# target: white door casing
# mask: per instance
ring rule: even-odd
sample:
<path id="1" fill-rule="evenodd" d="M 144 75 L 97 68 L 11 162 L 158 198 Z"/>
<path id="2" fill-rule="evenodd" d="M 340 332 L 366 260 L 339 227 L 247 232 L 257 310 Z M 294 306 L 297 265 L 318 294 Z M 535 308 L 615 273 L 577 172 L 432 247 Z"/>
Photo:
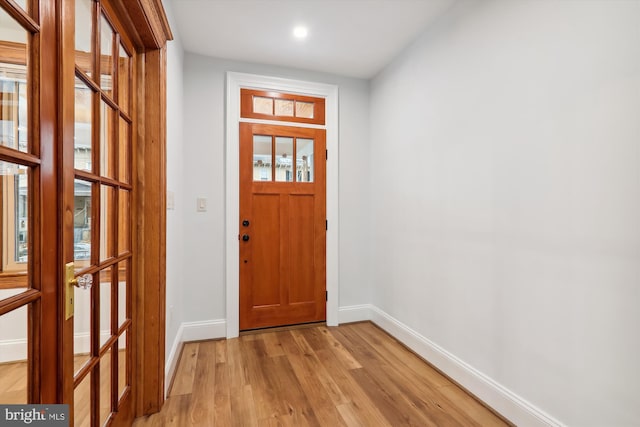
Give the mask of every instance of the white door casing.
<path id="1" fill-rule="evenodd" d="M 338 165 L 338 86 L 332 85 L 233 72 L 227 72 L 225 169 L 225 268 L 224 275 L 226 287 L 226 337 L 231 338 L 239 336 L 239 229 L 238 225 L 239 211 L 239 124 L 242 120 L 240 116 L 240 88 L 246 88 L 294 93 L 326 98 L 326 145 L 328 152 L 326 175 L 326 207 L 328 226 L 326 237 L 326 287 L 328 294 L 326 320 L 328 326 L 338 326 L 339 263 L 338 220 L 339 216 Z M 282 125 L 283 122 L 251 119 L 252 122 L 269 123 Z"/>

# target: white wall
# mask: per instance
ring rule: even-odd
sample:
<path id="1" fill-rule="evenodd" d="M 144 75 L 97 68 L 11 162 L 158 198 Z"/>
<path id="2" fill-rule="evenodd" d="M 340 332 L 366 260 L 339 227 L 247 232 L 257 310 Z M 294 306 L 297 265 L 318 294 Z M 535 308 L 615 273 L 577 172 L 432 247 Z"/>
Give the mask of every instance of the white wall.
<path id="1" fill-rule="evenodd" d="M 374 305 L 561 422 L 577 426 L 640 426 L 640 203 L 640 1 L 518 1 L 463 2 L 429 30 L 371 82 L 371 177 Z"/>
<path id="2" fill-rule="evenodd" d="M 179 350 L 176 346 L 176 340 L 180 341 L 180 328 L 184 320 L 184 293 L 188 285 L 184 280 L 185 258 L 184 217 L 185 213 L 184 196 L 183 111 L 184 106 L 183 91 L 183 51 L 178 33 L 174 32 L 174 41 L 169 42 L 167 46 L 167 177 L 168 204 L 173 196 L 173 207 L 168 206 L 167 212 L 166 257 L 167 261 L 166 282 L 166 355 L 168 364 L 172 354 Z M 169 21 L 173 22 L 172 4 L 166 1 L 164 5 Z"/>
<path id="3" fill-rule="evenodd" d="M 368 122 L 368 81 L 324 74 L 211 58 L 187 52 L 185 56 L 184 81 L 184 236 L 185 242 L 184 253 L 185 267 L 183 280 L 185 322 L 197 322 L 225 319 L 224 248 L 224 169 L 225 76 L 227 71 L 248 73 L 339 85 L 340 154 L 340 306 L 370 302 L 370 279 L 368 259 L 369 202 L 366 189 L 368 182 Z M 207 199 L 207 212 L 196 212 L 196 200 L 199 196 Z"/>

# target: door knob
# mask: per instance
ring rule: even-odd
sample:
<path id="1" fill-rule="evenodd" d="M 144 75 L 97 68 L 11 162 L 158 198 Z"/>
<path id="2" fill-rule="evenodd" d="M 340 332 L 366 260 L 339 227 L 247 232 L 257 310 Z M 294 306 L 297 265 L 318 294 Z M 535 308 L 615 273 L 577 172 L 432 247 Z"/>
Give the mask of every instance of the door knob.
<path id="1" fill-rule="evenodd" d="M 75 272 L 74 263 L 70 262 L 65 265 L 65 281 L 66 285 L 65 296 L 65 320 L 68 320 L 74 316 L 74 287 L 85 289 L 89 289 L 92 287 L 93 277 L 91 274 L 85 274 L 74 279 Z"/>
<path id="2" fill-rule="evenodd" d="M 85 274 L 83 275 L 78 277 L 71 280 L 70 283 L 74 286 L 79 288 L 88 290 L 91 289 L 93 282 L 93 276 L 90 274 Z"/>
<path id="3" fill-rule="evenodd" d="M 246 242 L 247 240 L 248 242 L 250 238 L 248 234 L 245 234 L 242 236 L 242 240 Z"/>
<path id="4" fill-rule="evenodd" d="M 242 223 L 242 224 L 244 227 L 248 227 L 250 224 L 251 223 L 247 220 L 243 220 Z"/>

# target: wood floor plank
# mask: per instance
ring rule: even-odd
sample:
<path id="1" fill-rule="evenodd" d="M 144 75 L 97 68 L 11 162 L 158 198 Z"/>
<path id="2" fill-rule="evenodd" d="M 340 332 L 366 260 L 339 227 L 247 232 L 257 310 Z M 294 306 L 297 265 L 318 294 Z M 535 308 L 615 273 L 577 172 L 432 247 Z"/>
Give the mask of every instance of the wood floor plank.
<path id="1" fill-rule="evenodd" d="M 353 404 L 351 402 L 347 403 L 341 404 L 336 407 L 342 418 L 348 427 L 367 427 L 363 424 L 362 424 L 354 409 Z"/>
<path id="2" fill-rule="evenodd" d="M 169 394 L 170 396 L 188 394 L 192 393 L 194 376 L 195 376 L 199 345 L 198 343 L 186 343 L 183 347 L 175 377 L 175 380 L 172 386 Z"/>
<path id="3" fill-rule="evenodd" d="M 249 384 L 242 387 L 241 393 L 237 397 L 243 404 L 233 404 L 234 400 L 234 396 L 232 393 L 232 417 L 234 424 L 243 427 L 251 427 L 258 426 L 258 419 L 256 413 L 252 387 Z M 234 410 L 235 407 L 238 410 Z"/>
<path id="4" fill-rule="evenodd" d="M 251 384 L 258 423 L 262 423 L 272 418 L 277 419 L 281 413 L 279 397 L 275 393 L 267 375 L 270 368 L 268 365 L 269 357 L 267 356 L 263 340 L 255 335 L 246 336 L 240 337 L 240 347 L 247 383 Z"/>
<path id="5" fill-rule="evenodd" d="M 423 372 L 409 370 L 403 363 L 390 363 L 377 352 L 381 345 L 373 346 L 358 334 L 358 328 L 352 328 L 336 334 L 339 338 L 343 336 L 348 339 L 366 372 L 374 383 L 384 390 L 394 401 L 394 406 L 402 409 L 406 416 L 407 425 L 420 425 L 419 419 L 425 425 L 475 426 L 473 419 L 463 417 L 451 406 L 446 398 L 434 388 L 418 380 Z M 423 370 L 428 369 L 428 365 L 423 363 Z M 374 393 L 376 389 L 372 388 L 369 392 Z"/>
<path id="6" fill-rule="evenodd" d="M 325 337 L 327 341 L 329 348 L 338 356 L 338 361 L 344 366 L 348 369 L 357 369 L 362 367 L 343 346 L 335 337 L 327 327 L 319 327 L 320 330 Z M 335 327 L 331 329 L 339 329 Z"/>
<path id="7" fill-rule="evenodd" d="M 217 340 L 216 343 L 216 350 L 215 363 L 218 364 L 222 363 L 226 363 L 227 359 L 227 340 Z"/>
<path id="8" fill-rule="evenodd" d="M 312 398 L 305 393 L 294 373 L 291 364 L 286 356 L 271 358 L 265 361 L 267 383 L 275 395 L 278 396 L 280 419 L 294 426 L 306 426 L 321 427 L 310 401 Z"/>
<path id="9" fill-rule="evenodd" d="M 28 402 L 27 388 L 28 382 L 28 364 L 25 360 L 24 362 L 5 363 L 0 364 L 0 401 L 4 404 L 24 404 Z"/>
<path id="10" fill-rule="evenodd" d="M 271 357 L 275 357 L 284 356 L 285 354 L 282 348 L 282 346 L 278 339 L 279 335 L 277 332 L 272 333 L 264 334 L 262 338 L 265 344 L 265 349 L 267 354 Z"/>
<path id="11" fill-rule="evenodd" d="M 314 384 L 314 389 L 317 389 L 317 383 L 321 386 L 325 393 L 335 405 L 349 402 L 349 400 L 342 392 L 340 388 L 333 379 L 331 374 L 320 361 L 317 355 L 314 351 L 310 352 L 304 352 L 307 341 L 303 338 L 307 336 L 304 331 L 300 332 L 292 333 L 291 336 L 294 340 L 295 346 L 288 346 L 287 353 L 291 359 L 294 355 L 298 355 L 304 367 L 304 370 L 301 369 L 299 375 L 305 375 L 307 378 L 307 382 Z"/>
<path id="12" fill-rule="evenodd" d="M 330 376 L 320 364 L 315 355 L 306 354 L 302 352 L 295 339 L 291 334 L 285 334 L 281 333 L 280 341 L 290 363 L 292 370 L 301 386 L 304 394 L 312 401 L 318 421 L 323 426 L 346 426 L 336 406 L 336 402 L 344 401 L 345 399 L 341 392 L 335 383 L 330 380 Z"/>
<path id="13" fill-rule="evenodd" d="M 355 427 L 420 426 L 505 426 L 509 425 L 471 396 L 373 324 L 360 323 L 335 327 L 317 326 L 299 329 L 256 332 L 233 339 L 185 344 L 171 393 L 161 412 L 135 421 L 134 427 L 159 426 L 193 427 L 198 426 L 243 427 L 274 426 L 311 427 L 339 426 Z"/>
<path id="14" fill-rule="evenodd" d="M 439 372 L 431 367 L 418 357 L 411 357 L 416 355 L 394 339 L 390 338 L 386 333 L 370 323 L 353 324 L 353 329 L 375 348 L 378 354 L 390 363 L 396 365 L 400 364 L 415 373 L 419 373 L 419 377 L 425 379 L 428 385 L 435 388 L 450 385 L 451 381 Z"/>
<path id="15" fill-rule="evenodd" d="M 231 418 L 231 401 L 229 383 L 229 374 L 225 363 L 216 363 L 215 375 L 214 394 L 214 425 L 226 426 L 230 426 L 233 424 Z M 218 343 L 216 346 L 216 361 L 218 358 Z"/>
<path id="16" fill-rule="evenodd" d="M 215 341 L 198 342 L 198 354 L 196 366 L 197 373 L 194 379 L 193 389 L 191 403 L 189 410 L 189 425 L 194 426 L 212 426 L 214 421 L 214 409 L 213 392 L 215 389 L 215 356 Z"/>
<path id="17" fill-rule="evenodd" d="M 394 376 L 402 380 L 412 404 L 416 405 L 422 412 L 435 415 L 442 411 L 446 413 L 462 425 L 469 426 L 481 426 L 504 425 L 503 421 L 460 388 L 452 384 L 450 380 L 427 364 L 395 340 L 390 340 L 388 335 L 372 324 L 360 324 L 353 327 L 353 332 L 359 335 L 365 342 L 369 343 L 373 351 L 395 369 Z M 442 419 L 434 418 L 434 421 L 441 423 L 447 421 Z M 459 406 L 466 406 L 465 411 L 459 411 Z M 444 393 L 444 387 L 452 387 Z M 477 408 L 483 408 L 477 412 L 473 412 Z"/>
<path id="18" fill-rule="evenodd" d="M 367 426 L 378 426 L 385 427 L 391 425 L 385 417 L 369 398 L 365 392 L 350 374 L 354 370 L 345 368 L 338 360 L 345 360 L 330 349 L 324 349 L 316 352 L 318 358 L 326 369 L 330 371 L 334 381 L 349 401 L 349 404 L 353 412 L 361 424 Z"/>

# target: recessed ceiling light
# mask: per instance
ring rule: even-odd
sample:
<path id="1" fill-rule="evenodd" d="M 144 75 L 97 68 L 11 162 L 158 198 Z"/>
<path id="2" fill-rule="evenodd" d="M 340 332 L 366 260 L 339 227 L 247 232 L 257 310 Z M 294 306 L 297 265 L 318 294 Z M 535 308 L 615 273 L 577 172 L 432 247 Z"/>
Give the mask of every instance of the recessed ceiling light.
<path id="1" fill-rule="evenodd" d="M 308 34 L 308 30 L 306 27 L 302 26 L 296 26 L 293 30 L 293 36 L 299 39 L 303 39 L 306 38 Z"/>

